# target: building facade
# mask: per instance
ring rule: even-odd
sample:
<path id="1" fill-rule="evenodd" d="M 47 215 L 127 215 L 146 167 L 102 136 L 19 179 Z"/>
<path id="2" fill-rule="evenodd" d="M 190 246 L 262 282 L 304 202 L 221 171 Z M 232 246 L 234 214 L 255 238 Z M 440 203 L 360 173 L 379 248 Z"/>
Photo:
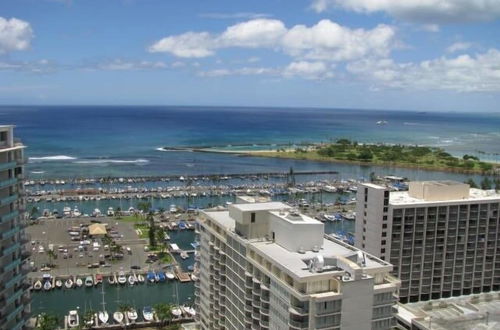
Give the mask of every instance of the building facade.
<path id="1" fill-rule="evenodd" d="M 401 280 L 400 299 L 401 303 L 423 301 L 491 291 L 500 289 L 500 230 L 499 217 L 500 195 L 496 192 L 470 188 L 467 184 L 449 181 L 431 181 L 427 182 L 410 182 L 408 191 L 390 191 L 386 187 L 368 183 L 358 186 L 356 213 L 356 239 L 355 246 L 391 263 L 394 267 L 393 274 Z"/>
<path id="2" fill-rule="evenodd" d="M 24 222 L 23 215 L 25 207 L 23 196 L 23 169 L 24 159 L 23 152 L 24 146 L 13 138 L 13 126 L 0 126 L 0 239 L 1 245 L 0 260 L 0 329 L 9 330 L 23 329 L 30 314 L 30 307 L 29 286 L 26 282 L 26 276 L 29 271 L 25 262 L 29 255 L 23 246 L 27 243 L 28 239 L 24 232 Z"/>
<path id="3" fill-rule="evenodd" d="M 388 274 L 393 269 L 390 264 L 365 253 L 347 244 L 324 235 L 324 224 L 299 213 L 283 203 L 269 202 L 264 203 L 233 204 L 225 211 L 204 211 L 197 227 L 200 243 L 200 250 L 196 258 L 200 272 L 199 280 L 196 284 L 196 303 L 201 329 L 357 329 L 388 329 L 395 324 L 394 310 L 399 282 Z"/>

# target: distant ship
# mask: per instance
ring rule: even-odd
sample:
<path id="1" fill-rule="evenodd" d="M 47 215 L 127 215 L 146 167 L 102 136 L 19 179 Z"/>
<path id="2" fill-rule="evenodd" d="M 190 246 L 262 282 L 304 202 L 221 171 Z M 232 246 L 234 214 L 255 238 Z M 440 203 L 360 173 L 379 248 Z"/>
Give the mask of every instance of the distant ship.
<path id="1" fill-rule="evenodd" d="M 388 122 L 384 120 L 379 120 L 381 121 L 377 121 L 376 124 L 379 125 L 387 125 L 388 123 Z"/>

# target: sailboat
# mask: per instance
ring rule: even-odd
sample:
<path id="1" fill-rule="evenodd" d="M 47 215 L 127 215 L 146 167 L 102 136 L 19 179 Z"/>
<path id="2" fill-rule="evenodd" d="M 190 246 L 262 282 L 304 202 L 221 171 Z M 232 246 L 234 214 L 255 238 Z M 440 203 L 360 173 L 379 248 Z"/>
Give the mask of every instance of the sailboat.
<path id="1" fill-rule="evenodd" d="M 47 291 L 51 289 L 52 289 L 52 283 L 51 285 L 50 281 L 46 281 L 43 285 L 43 289 Z"/>
<path id="2" fill-rule="evenodd" d="M 33 288 L 33 289 L 38 291 L 39 290 L 42 288 L 42 282 L 39 280 L 38 280 L 34 283 Z"/>
<path id="3" fill-rule="evenodd" d="M 139 274 L 138 273 L 137 278 L 138 282 L 140 283 L 144 283 L 145 280 L 143 275 Z"/>
<path id="4" fill-rule="evenodd" d="M 117 311 L 113 313 L 113 318 L 116 323 L 121 324 L 123 323 L 124 318 L 124 314 L 122 312 L 118 311 Z"/>
<path id="5" fill-rule="evenodd" d="M 174 300 L 176 304 L 174 308 L 172 308 L 171 312 L 174 317 L 177 318 L 181 317 L 182 316 L 182 312 L 181 308 L 179 308 L 178 289 L 177 280 L 174 285 Z"/>
<path id="6" fill-rule="evenodd" d="M 88 287 L 92 287 L 94 284 L 92 276 L 87 276 L 85 280 L 85 286 Z"/>
<path id="7" fill-rule="evenodd" d="M 76 280 L 76 284 L 79 288 L 80 287 L 83 285 L 83 282 L 81 278 L 77 278 Z"/>
<path id="8" fill-rule="evenodd" d="M 155 276 L 154 272 L 150 270 L 149 272 L 148 270 L 147 276 L 147 280 L 152 283 L 156 282 L 155 281 Z"/>
<path id="9" fill-rule="evenodd" d="M 128 277 L 128 281 L 130 285 L 134 285 L 135 283 L 135 279 L 133 275 L 131 275 Z"/>
<path id="10" fill-rule="evenodd" d="M 144 320 L 149 322 L 152 321 L 153 321 L 154 317 L 153 311 L 151 307 L 149 306 L 147 306 L 143 308 L 143 316 Z"/>
<path id="11" fill-rule="evenodd" d="M 108 312 L 106 311 L 105 306 L 106 305 L 104 297 L 104 285 L 101 286 L 102 302 L 102 311 L 99 311 L 98 313 L 98 317 L 99 321 L 103 324 L 105 324 L 108 322 L 109 318 Z"/>
<path id="12" fill-rule="evenodd" d="M 64 284 L 67 289 L 71 289 L 72 288 L 74 284 L 72 279 L 70 278 L 68 278 L 65 282 Z"/>
<path id="13" fill-rule="evenodd" d="M 63 284 L 62 280 L 59 279 L 55 281 L 55 285 L 57 288 L 61 288 Z"/>
<path id="14" fill-rule="evenodd" d="M 138 317 L 138 315 L 135 309 L 136 308 L 131 307 L 129 311 L 127 311 L 127 316 L 128 318 L 132 323 L 136 321 Z"/>
<path id="15" fill-rule="evenodd" d="M 74 328 L 79 326 L 79 316 L 77 311 L 75 310 L 70 310 L 67 319 L 68 326 L 71 328 Z"/>
<path id="16" fill-rule="evenodd" d="M 125 284 L 127 281 L 127 279 L 123 271 L 120 271 L 119 274 L 118 279 L 117 279 L 119 284 Z"/>

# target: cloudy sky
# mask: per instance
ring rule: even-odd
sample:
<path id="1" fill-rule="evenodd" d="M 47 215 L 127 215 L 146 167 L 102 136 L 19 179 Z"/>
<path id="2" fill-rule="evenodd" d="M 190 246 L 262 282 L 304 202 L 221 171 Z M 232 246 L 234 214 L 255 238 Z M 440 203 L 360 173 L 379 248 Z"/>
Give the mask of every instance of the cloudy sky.
<path id="1" fill-rule="evenodd" d="M 174 1 L 158 0 L 0 0 L 0 104 L 113 104 L 279 106 L 391 109 L 430 111 L 500 111 L 500 0 L 251 0 Z"/>

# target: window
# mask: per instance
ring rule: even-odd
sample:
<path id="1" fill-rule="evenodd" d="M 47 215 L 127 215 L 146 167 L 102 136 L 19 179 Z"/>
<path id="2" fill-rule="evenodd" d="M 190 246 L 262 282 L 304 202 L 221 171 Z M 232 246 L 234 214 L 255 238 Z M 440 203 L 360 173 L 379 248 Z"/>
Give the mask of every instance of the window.
<path id="1" fill-rule="evenodd" d="M 383 218 L 384 221 L 387 220 L 387 215 L 384 215 Z"/>
<path id="2" fill-rule="evenodd" d="M 253 212 L 251 214 L 251 223 L 254 223 L 255 221 L 256 214 Z"/>
<path id="3" fill-rule="evenodd" d="M 382 237 L 387 237 L 387 232 L 382 232 Z"/>
<path id="4" fill-rule="evenodd" d="M 382 240 L 381 243 L 382 245 L 386 245 L 386 240 Z"/>
<path id="5" fill-rule="evenodd" d="M 381 248 L 381 253 L 384 254 L 386 250 L 385 248 Z"/>
<path id="6" fill-rule="evenodd" d="M 384 207 L 383 210 L 383 212 L 388 212 L 388 207 Z"/>
<path id="7" fill-rule="evenodd" d="M 7 140 L 7 132 L 3 131 L 4 132 L 0 132 L 0 142 L 6 142 Z"/>
<path id="8" fill-rule="evenodd" d="M 382 228 L 385 229 L 387 228 L 387 224 L 382 224 Z"/>

